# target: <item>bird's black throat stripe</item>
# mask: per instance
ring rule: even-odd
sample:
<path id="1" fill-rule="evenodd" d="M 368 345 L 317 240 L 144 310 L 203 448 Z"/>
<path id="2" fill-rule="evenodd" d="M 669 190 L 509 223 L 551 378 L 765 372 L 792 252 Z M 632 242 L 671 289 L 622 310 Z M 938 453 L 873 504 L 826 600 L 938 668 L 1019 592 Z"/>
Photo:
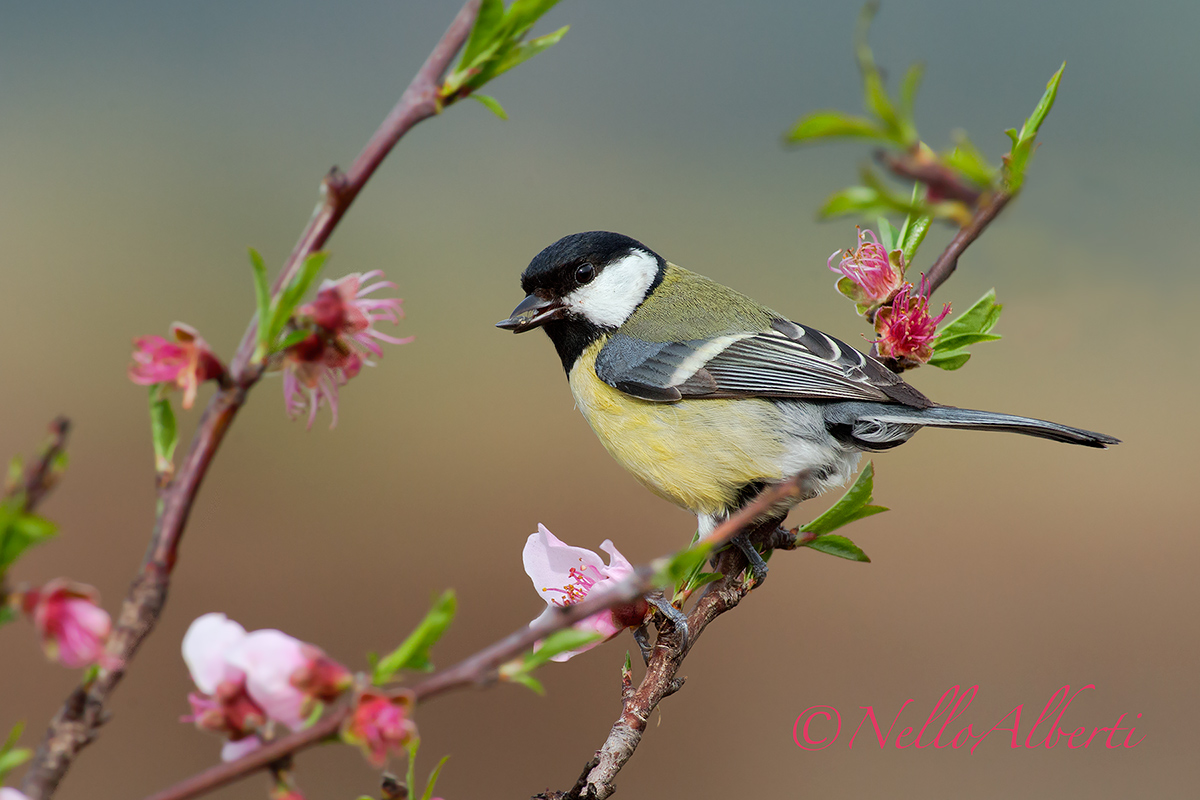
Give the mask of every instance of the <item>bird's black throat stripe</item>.
<path id="1" fill-rule="evenodd" d="M 560 358 L 565 372 L 569 375 L 574 364 L 588 347 L 601 338 L 612 333 L 616 329 L 599 326 L 585 319 L 579 317 L 548 322 L 543 328 L 553 343 Z"/>

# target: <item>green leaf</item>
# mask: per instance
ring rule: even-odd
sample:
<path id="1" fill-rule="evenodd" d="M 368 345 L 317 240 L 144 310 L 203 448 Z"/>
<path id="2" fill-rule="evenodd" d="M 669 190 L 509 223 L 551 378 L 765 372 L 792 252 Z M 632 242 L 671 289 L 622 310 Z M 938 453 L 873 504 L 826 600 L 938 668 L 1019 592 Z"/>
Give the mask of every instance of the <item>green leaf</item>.
<path id="1" fill-rule="evenodd" d="M 557 4 L 560 0 L 515 0 L 509 8 L 506 14 L 506 23 L 515 36 L 522 35 L 537 22 L 540 18 Z"/>
<path id="2" fill-rule="evenodd" d="M 505 16 L 503 0 L 483 0 L 460 62 L 461 67 L 469 67 L 475 59 L 497 39 Z"/>
<path id="3" fill-rule="evenodd" d="M 507 120 L 508 116 L 506 112 L 497 100 L 490 96 L 477 93 L 473 93 L 468 96 L 479 102 L 491 111 L 498 117 L 503 120 Z"/>
<path id="4" fill-rule="evenodd" d="M 18 617 L 17 610 L 6 604 L 0 604 L 0 626 L 13 621 Z"/>
<path id="5" fill-rule="evenodd" d="M 319 273 L 328 257 L 328 252 L 321 251 L 309 255 L 292 279 L 274 299 L 270 313 L 269 342 L 273 343 L 278 339 L 300 302 Z"/>
<path id="6" fill-rule="evenodd" d="M 997 169 L 988 163 L 986 158 L 974 145 L 963 131 L 959 130 L 953 133 L 955 140 L 955 149 L 942 157 L 942 162 L 951 168 L 956 170 L 973 182 L 984 187 L 991 186 L 995 179 Z"/>
<path id="7" fill-rule="evenodd" d="M 14 509 L 5 508 L 0 510 L 0 572 L 4 571 L 10 566 L 28 549 L 54 536 L 57 531 L 57 526 L 45 518 L 32 514 L 26 514 Z"/>
<path id="8" fill-rule="evenodd" d="M 995 290 L 991 289 L 970 308 L 943 327 L 933 344 L 933 355 L 928 363 L 933 366 L 946 370 L 955 370 L 961 368 L 970 359 L 970 353 L 964 348 L 973 344 L 1000 339 L 999 335 L 989 333 L 999 319 L 1003 306 L 995 302 Z"/>
<path id="9" fill-rule="evenodd" d="M 885 217 L 879 217 L 877 223 L 880 243 L 886 252 L 890 253 L 892 250 L 897 249 L 900 233 Z"/>
<path id="10" fill-rule="evenodd" d="M 951 371 L 961 368 L 970 358 L 970 353 L 964 350 L 957 350 L 933 354 L 927 363 L 931 366 L 937 367 L 944 370 Z"/>
<path id="11" fill-rule="evenodd" d="M 868 42 L 868 33 L 873 18 L 878 9 L 877 3 L 867 3 L 860 12 L 855 37 L 855 53 L 863 79 L 865 107 L 883 122 L 888 133 L 899 142 L 900 124 L 894 107 L 884 87 L 882 76 L 874 61 L 874 57 Z"/>
<path id="12" fill-rule="evenodd" d="M 155 457 L 155 469 L 158 474 L 169 478 L 174 472 L 174 454 L 178 440 L 176 421 L 169 398 L 164 390 L 162 383 L 150 386 L 149 397 L 149 405 L 153 446 Z"/>
<path id="13" fill-rule="evenodd" d="M 9 463 L 5 484 L 6 492 L 10 492 L 22 483 L 23 477 L 23 460 L 19 455 L 13 457 Z"/>
<path id="14" fill-rule="evenodd" d="M 431 773 L 427 783 L 426 788 L 422 796 L 422 800 L 431 800 L 438 779 L 443 768 L 450 756 L 448 755 L 442 758 Z"/>
<path id="15" fill-rule="evenodd" d="M 800 119 L 786 135 L 786 141 L 797 144 L 817 140 L 833 138 L 861 138 L 887 140 L 887 134 L 872 120 L 862 117 L 848 115 L 836 110 L 826 110 L 812 113 Z"/>
<path id="16" fill-rule="evenodd" d="M 527 673 L 550 661 L 553 656 L 566 652 L 580 649 L 604 638 L 602 634 L 594 631 L 585 631 L 572 628 L 565 628 L 551 634 L 539 644 L 537 648 L 521 658 L 522 671 Z"/>
<path id="17" fill-rule="evenodd" d="M 904 232 L 901 242 L 900 248 L 903 253 L 906 267 L 912 262 L 931 225 L 932 216 L 926 215 L 914 216 L 910 214 L 906 220 Z"/>
<path id="18" fill-rule="evenodd" d="M 913 128 L 915 137 L 914 115 L 915 97 L 921 83 L 925 66 L 919 63 L 913 63 L 908 69 L 902 81 L 900 90 L 899 111 L 900 119 L 906 124 Z"/>
<path id="19" fill-rule="evenodd" d="M 453 590 L 447 590 L 435 602 L 432 608 L 410 636 L 395 650 L 383 657 L 374 667 L 372 680 L 375 685 L 383 685 L 392 679 L 396 673 L 404 669 L 429 671 L 433 668 L 429 658 L 429 651 L 444 633 L 452 621 L 456 611 L 456 598 Z"/>
<path id="20" fill-rule="evenodd" d="M 828 198 L 818 212 L 818 217 L 827 218 L 857 213 L 864 215 L 875 213 L 885 213 L 891 210 L 875 189 L 863 186 L 851 186 L 836 192 Z"/>
<path id="21" fill-rule="evenodd" d="M 869 563 L 870 559 L 862 550 L 849 539 L 841 535 L 826 534 L 804 543 L 804 546 L 832 555 L 850 560 Z"/>
<path id="22" fill-rule="evenodd" d="M 545 695 L 545 690 L 540 681 L 527 674 L 515 674 L 506 679 L 511 682 L 526 686 L 529 689 L 539 695 Z"/>
<path id="23" fill-rule="evenodd" d="M 673 555 L 663 564 L 655 583 L 670 583 L 678 585 L 699 573 L 712 551 L 713 547 L 711 541 L 695 544 Z"/>
<path id="24" fill-rule="evenodd" d="M 833 506 L 817 518 L 802 526 L 800 531 L 817 534 L 818 538 L 856 520 L 888 510 L 886 507 L 871 505 L 873 486 L 873 463 L 868 462 L 855 482 Z"/>
<path id="25" fill-rule="evenodd" d="M 490 77 L 493 78 L 508 71 L 558 43 L 569 29 L 569 26 L 564 26 L 556 31 L 520 44 L 514 45 L 499 62 Z"/>
<path id="26" fill-rule="evenodd" d="M 306 339 L 311 335 L 310 331 L 303 329 L 298 329 L 292 331 L 282 338 L 273 349 L 276 352 L 283 351 Z"/>
<path id="27" fill-rule="evenodd" d="M 961 349 L 976 343 L 998 340 L 1002 338 L 1000 335 L 985 333 L 965 333 L 958 335 L 948 337 L 940 340 L 938 348 L 947 352 Z"/>
<path id="28" fill-rule="evenodd" d="M 258 343 L 253 358 L 256 363 L 260 363 L 270 350 L 270 293 L 267 268 L 261 255 L 253 248 L 249 248 L 249 254 L 252 266 L 255 292 L 256 297 L 257 331 Z"/>
<path id="29" fill-rule="evenodd" d="M 0 748 L 0 783 L 2 783 L 9 773 L 27 761 L 32 757 L 32 750 L 27 748 L 17 748 L 16 745 L 20 739 L 24 728 L 24 723 L 19 721 L 13 728 L 4 743 Z"/>
<path id="30" fill-rule="evenodd" d="M 1044 92 L 1033 112 L 1026 120 L 1018 134 L 1015 130 L 1006 131 L 1013 143 L 1010 153 L 1005 160 L 1005 184 L 1008 191 L 1014 194 L 1022 187 L 1026 167 L 1035 147 L 1035 140 L 1041 125 L 1054 104 L 1058 88 L 1065 66 L 1065 61 L 1048 83 Z"/>

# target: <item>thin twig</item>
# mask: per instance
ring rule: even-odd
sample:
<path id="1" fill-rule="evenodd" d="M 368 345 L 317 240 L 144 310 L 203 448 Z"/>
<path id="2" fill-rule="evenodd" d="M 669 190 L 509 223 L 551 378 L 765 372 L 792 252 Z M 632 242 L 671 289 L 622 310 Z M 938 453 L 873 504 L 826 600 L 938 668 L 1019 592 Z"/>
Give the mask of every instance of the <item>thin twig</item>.
<path id="1" fill-rule="evenodd" d="M 231 363 L 231 380 L 223 383 L 207 406 L 175 480 L 160 489 L 160 509 L 146 556 L 125 600 L 108 645 L 109 662 L 92 683 L 76 688 L 54 717 L 22 783 L 22 791 L 32 800 L 45 800 L 53 794 L 78 752 L 95 737 L 96 729 L 106 720 L 105 702 L 123 676 L 129 662 L 157 622 L 165 602 L 183 531 L 202 480 L 232 421 L 246 400 L 247 391 L 260 377 L 262 367 L 251 364 L 256 332 L 252 324 Z M 275 290 L 287 284 L 305 259 L 322 247 L 359 192 L 397 141 L 415 124 L 438 113 L 437 93 L 441 78 L 470 33 L 481 0 L 468 0 L 400 99 L 345 176 L 333 171 L 323 182 L 323 199 L 276 281 Z"/>
<path id="2" fill-rule="evenodd" d="M 938 197 L 961 201 L 972 207 L 976 205 L 983 193 L 981 189 L 964 180 L 957 171 L 943 164 L 931 157 L 922 157 L 919 150 L 898 152 L 881 149 L 875 151 L 874 156 L 879 163 L 896 175 L 925 184 L 929 188 L 930 198 Z"/>
<path id="3" fill-rule="evenodd" d="M 977 209 L 970 222 L 959 230 L 945 249 L 925 274 L 929 281 L 930 294 L 943 284 L 955 271 L 959 257 L 982 233 L 1014 196 L 1006 191 L 998 191 L 985 199 Z"/>
<path id="4" fill-rule="evenodd" d="M 455 665 L 435 674 L 407 691 L 418 704 L 455 689 L 488 685 L 497 681 L 499 667 L 530 649 L 537 641 L 601 611 L 635 599 L 655 588 L 654 578 L 659 571 L 653 562 L 635 569 L 633 574 L 606 591 L 595 591 L 581 601 L 523 627 Z M 280 758 L 318 744 L 336 734 L 349 713 L 350 707 L 343 705 L 332 709 L 314 725 L 276 740 L 239 759 L 212 767 L 151 796 L 145 800 L 189 800 L 229 784 L 267 767 Z M 806 495 L 810 482 L 808 474 L 802 473 L 792 479 L 767 489 L 751 503 L 712 531 L 702 542 L 718 547 L 752 525 L 761 524 L 761 517 L 781 505 Z M 725 579 L 712 584 L 689 616 L 689 626 L 695 624 L 696 635 L 723 609 L 716 595 L 723 591 L 728 595 L 745 565 L 744 559 L 736 568 L 741 553 L 732 548 L 721 555 L 721 566 L 730 571 Z M 652 664 L 661 659 L 657 654 L 679 651 L 678 642 L 672 649 L 661 636 Z M 665 688 L 669 689 L 674 677 L 673 670 Z"/>
<path id="5" fill-rule="evenodd" d="M 34 461 L 24 469 L 19 480 L 7 488 L 3 496 L 4 501 L 20 496 L 20 511 L 25 514 L 32 513 L 56 483 L 61 471 L 57 463 L 61 455 L 65 452 L 66 442 L 70 427 L 70 421 L 64 416 L 59 416 L 52 421 L 49 427 L 50 438 Z M 3 575 L 0 575 L 0 608 L 6 604 L 9 592 Z"/>

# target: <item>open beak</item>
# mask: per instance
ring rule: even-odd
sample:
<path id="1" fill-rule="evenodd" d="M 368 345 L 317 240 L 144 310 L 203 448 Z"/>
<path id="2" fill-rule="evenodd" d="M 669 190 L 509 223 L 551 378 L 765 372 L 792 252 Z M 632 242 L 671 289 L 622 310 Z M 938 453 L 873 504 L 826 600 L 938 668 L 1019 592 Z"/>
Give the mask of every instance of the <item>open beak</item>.
<path id="1" fill-rule="evenodd" d="M 550 321 L 560 319 L 566 315 L 566 308 L 559 299 L 545 299 L 534 294 L 530 294 L 515 308 L 509 318 L 496 323 L 496 327 L 511 330 L 515 333 L 521 333 L 541 326 Z"/>

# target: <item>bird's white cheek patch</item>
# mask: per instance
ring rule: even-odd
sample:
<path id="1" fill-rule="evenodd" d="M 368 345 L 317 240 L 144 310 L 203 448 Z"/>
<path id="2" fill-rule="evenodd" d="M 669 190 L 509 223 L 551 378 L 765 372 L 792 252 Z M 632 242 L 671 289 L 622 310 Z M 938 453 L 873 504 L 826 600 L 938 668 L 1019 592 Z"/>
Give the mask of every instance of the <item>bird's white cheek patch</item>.
<path id="1" fill-rule="evenodd" d="M 644 251 L 635 250 L 628 255 L 604 268 L 592 283 L 581 286 L 564 298 L 565 303 L 572 312 L 599 326 L 616 328 L 624 323 L 643 300 L 658 271 L 658 264 L 655 258 Z"/>

